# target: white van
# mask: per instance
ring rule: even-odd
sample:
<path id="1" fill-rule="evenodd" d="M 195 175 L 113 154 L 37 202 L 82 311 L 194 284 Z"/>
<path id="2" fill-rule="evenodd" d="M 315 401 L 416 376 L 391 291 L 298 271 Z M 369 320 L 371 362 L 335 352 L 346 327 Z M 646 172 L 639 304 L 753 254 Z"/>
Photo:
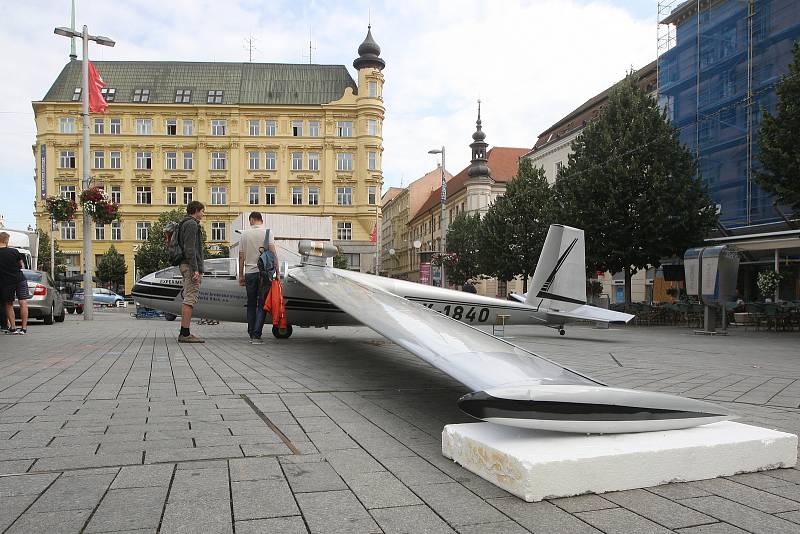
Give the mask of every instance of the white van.
<path id="1" fill-rule="evenodd" d="M 24 268 L 36 270 L 36 258 L 38 254 L 38 235 L 34 232 L 14 230 L 4 229 L 0 229 L 0 231 L 7 232 L 10 236 L 9 243 L 9 247 L 17 249 L 23 256 Z"/>

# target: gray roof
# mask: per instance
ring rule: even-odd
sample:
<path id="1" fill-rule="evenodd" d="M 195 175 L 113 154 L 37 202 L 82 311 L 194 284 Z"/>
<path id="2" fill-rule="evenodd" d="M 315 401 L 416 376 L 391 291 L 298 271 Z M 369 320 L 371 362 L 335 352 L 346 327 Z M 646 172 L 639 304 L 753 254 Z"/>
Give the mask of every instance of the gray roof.
<path id="1" fill-rule="evenodd" d="M 344 65 L 282 64 L 268 63 L 164 62 L 153 62 L 95 61 L 94 65 L 109 88 L 116 88 L 115 103 L 133 103 L 134 89 L 150 89 L 149 103 L 174 104 L 176 89 L 191 89 L 191 104 L 206 104 L 208 90 L 223 90 L 223 104 L 284 104 L 317 105 L 337 100 L 343 96 L 346 87 L 351 87 L 357 93 L 357 86 Z M 80 86 L 81 61 L 70 61 L 63 69 L 43 100 L 47 102 L 71 102 L 75 88 Z"/>

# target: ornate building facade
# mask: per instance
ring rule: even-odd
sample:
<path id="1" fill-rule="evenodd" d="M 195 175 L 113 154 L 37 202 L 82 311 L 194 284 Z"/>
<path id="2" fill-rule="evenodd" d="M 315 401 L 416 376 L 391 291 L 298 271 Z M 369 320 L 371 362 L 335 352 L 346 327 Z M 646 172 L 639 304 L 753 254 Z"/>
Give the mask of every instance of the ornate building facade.
<path id="1" fill-rule="evenodd" d="M 375 250 L 369 238 L 380 210 L 384 65 L 370 28 L 353 64 L 357 72 L 357 82 L 342 65 L 158 62 L 95 62 L 107 85 L 103 92 L 110 106 L 104 114 L 90 114 L 91 141 L 89 166 L 94 185 L 101 185 L 121 206 L 121 219 L 110 225 L 93 228 L 93 253 L 96 259 L 112 245 L 124 255 L 128 269 L 125 286 L 128 291 L 136 278 L 135 253 L 162 212 L 182 208 L 193 199 L 207 205 L 204 225 L 210 244 L 229 244 L 231 223 L 241 212 L 258 211 L 299 215 L 320 215 L 333 217 L 333 240 L 350 259 Z M 37 132 L 35 146 L 37 193 L 35 203 L 37 226 L 47 231 L 51 227 L 43 199 L 48 195 L 80 196 L 82 171 L 81 144 L 80 62 L 70 60 L 43 99 L 33 103 Z M 55 236 L 67 256 L 69 274 L 80 273 L 82 225 L 79 213 L 75 220 L 60 225 Z"/>

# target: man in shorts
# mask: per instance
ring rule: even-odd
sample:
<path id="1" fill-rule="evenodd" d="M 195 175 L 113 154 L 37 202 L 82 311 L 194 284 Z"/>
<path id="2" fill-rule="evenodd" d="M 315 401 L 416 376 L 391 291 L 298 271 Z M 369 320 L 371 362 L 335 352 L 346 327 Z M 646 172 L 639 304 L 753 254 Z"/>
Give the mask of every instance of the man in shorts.
<path id="1" fill-rule="evenodd" d="M 183 301 L 181 315 L 181 327 L 177 342 L 184 343 L 204 343 L 204 340 L 190 333 L 191 320 L 194 306 L 197 302 L 202 277 L 203 261 L 204 257 L 200 223 L 204 215 L 205 206 L 200 201 L 192 201 L 187 206 L 187 214 L 181 222 L 176 232 L 183 254 L 183 258 L 179 266 L 183 279 Z"/>
<path id="2" fill-rule="evenodd" d="M 10 235 L 6 232 L 0 232 L 0 295 L 4 308 L 9 327 L 5 334 L 25 335 L 27 331 L 28 310 L 27 301 L 30 297 L 28 291 L 27 282 L 21 270 L 23 263 L 22 255 L 14 248 L 8 246 Z M 13 305 L 15 298 L 19 300 L 20 313 L 22 325 L 20 329 L 15 329 L 15 315 Z"/>

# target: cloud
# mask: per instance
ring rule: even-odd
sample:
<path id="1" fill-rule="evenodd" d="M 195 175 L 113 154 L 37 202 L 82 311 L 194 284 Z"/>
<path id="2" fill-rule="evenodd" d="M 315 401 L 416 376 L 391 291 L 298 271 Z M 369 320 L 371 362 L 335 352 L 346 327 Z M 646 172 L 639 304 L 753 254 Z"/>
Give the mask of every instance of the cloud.
<path id="1" fill-rule="evenodd" d="M 482 101 L 484 127 L 489 145 L 531 147 L 539 133 L 568 112 L 624 76 L 627 69 L 647 65 L 656 56 L 653 18 L 636 18 L 636 13 L 609 0 L 432 0 L 324 2 L 319 1 L 191 0 L 116 2 L 79 0 L 77 22 L 88 24 L 91 32 L 108 35 L 118 42 L 115 48 L 92 46 L 90 56 L 99 60 L 164 60 L 247 61 L 246 38 L 254 36 L 254 61 L 295 63 L 308 61 L 309 29 L 313 35 L 313 62 L 346 65 L 356 77 L 351 65 L 366 31 L 368 12 L 386 64 L 384 147 L 383 168 L 386 187 L 415 179 L 436 165 L 428 149 L 446 145 L 448 170 L 455 173 L 468 164 L 478 96 Z M 67 60 L 69 41 L 52 33 L 53 27 L 69 23 L 69 3 L 62 0 L 19 2 L 4 10 L 6 31 L 0 33 L 0 43 L 14 76 L 0 86 L 0 179 L 4 191 L 0 198 L 0 212 L 15 227 L 32 222 L 35 127 L 30 102 L 42 98 Z"/>

